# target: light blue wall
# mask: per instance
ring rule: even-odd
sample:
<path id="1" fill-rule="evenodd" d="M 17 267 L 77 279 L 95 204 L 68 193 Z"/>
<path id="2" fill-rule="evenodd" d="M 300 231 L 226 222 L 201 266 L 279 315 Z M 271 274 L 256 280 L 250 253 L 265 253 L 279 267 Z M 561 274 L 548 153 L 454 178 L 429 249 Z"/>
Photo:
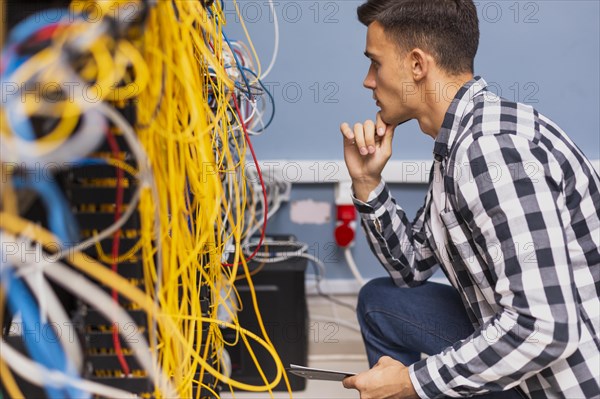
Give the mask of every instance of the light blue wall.
<path id="1" fill-rule="evenodd" d="M 481 41 L 475 67 L 477 74 L 483 76 L 504 97 L 531 104 L 560 125 L 592 160 L 600 158 L 600 1 L 476 1 L 480 16 Z M 369 92 L 362 87 L 362 80 L 368 68 L 367 60 L 363 55 L 366 28 L 356 20 L 356 7 L 363 1 L 274 1 L 280 24 L 280 50 L 274 70 L 265 80 L 275 96 L 277 111 L 272 127 L 262 136 L 253 140 L 259 159 L 343 159 L 338 126 L 342 121 L 354 122 L 373 117 L 376 111 Z M 284 206 L 269 224 L 268 232 L 291 234 L 313 246 L 311 253 L 318 254 L 327 261 L 327 276 L 335 278 L 351 278 L 342 256 L 332 245 L 333 224 L 311 226 L 294 224 L 290 221 L 289 206 Z M 255 46 L 265 67 L 270 60 L 273 43 L 272 19 L 266 0 L 247 0 L 239 3 Z M 397 131 L 394 147 L 394 159 L 430 159 L 432 140 L 420 132 L 416 123 L 410 122 Z M 371 254 L 361 233 L 353 252 L 364 276 L 371 277 L 384 274 Z M 333 185 L 295 185 L 291 200 L 312 199 L 319 201 L 333 201 Z M 423 200 L 425 188 L 421 186 L 395 186 L 393 190 L 398 200 L 412 216 Z M 231 2 L 226 0 L 229 38 L 241 38 L 243 34 L 236 20 Z"/>
<path id="2" fill-rule="evenodd" d="M 290 219 L 290 206 L 283 206 L 277 214 L 270 220 L 267 231 L 271 234 L 294 234 L 298 240 L 309 245 L 308 253 L 318 257 L 326 264 L 326 277 L 331 278 L 352 278 L 345 261 L 343 251 L 337 247 L 333 238 L 333 233 L 335 226 L 335 214 L 332 214 L 332 222 L 324 225 L 303 225 L 292 223 Z M 362 275 L 367 278 L 385 275 L 385 271 L 371 252 L 361 229 L 359 227 L 358 236 L 352 249 L 353 255 Z M 422 203 L 425 196 L 426 189 L 425 185 L 394 185 L 392 189 L 394 196 L 404 207 L 408 215 L 414 215 Z M 333 202 L 333 185 L 310 185 L 296 185 L 292 191 L 292 201 L 311 199 L 315 201 Z"/>

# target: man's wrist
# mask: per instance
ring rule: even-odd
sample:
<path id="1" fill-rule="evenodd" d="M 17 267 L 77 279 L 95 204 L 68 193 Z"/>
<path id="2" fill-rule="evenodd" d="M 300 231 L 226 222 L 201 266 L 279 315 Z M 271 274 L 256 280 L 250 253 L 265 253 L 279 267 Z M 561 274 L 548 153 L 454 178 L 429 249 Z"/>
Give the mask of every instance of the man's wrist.
<path id="1" fill-rule="evenodd" d="M 367 202 L 370 193 L 378 186 L 381 181 L 381 176 L 374 178 L 369 177 L 367 178 L 360 178 L 352 179 L 352 187 L 354 192 L 354 196 L 359 200 L 363 202 Z"/>
<path id="2" fill-rule="evenodd" d="M 403 398 L 410 399 L 421 399 L 417 392 L 410 377 L 409 367 L 405 367 L 403 370 L 403 374 L 402 378 L 403 384 Z"/>

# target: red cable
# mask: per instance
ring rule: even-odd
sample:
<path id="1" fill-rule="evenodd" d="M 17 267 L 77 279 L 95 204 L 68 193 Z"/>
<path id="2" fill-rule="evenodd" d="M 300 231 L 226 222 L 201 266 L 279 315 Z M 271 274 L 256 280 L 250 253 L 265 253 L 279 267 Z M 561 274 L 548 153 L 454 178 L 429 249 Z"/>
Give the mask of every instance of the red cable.
<path id="1" fill-rule="evenodd" d="M 240 66 L 245 67 L 244 58 L 244 57 L 241 52 L 237 49 L 233 48 L 233 50 L 238 56 L 240 60 L 242 65 Z"/>
<path id="2" fill-rule="evenodd" d="M 257 169 L 257 173 L 259 178 L 263 193 L 264 203 L 264 211 L 263 226 L 260 239 L 258 245 L 250 256 L 245 260 L 249 261 L 253 259 L 256 255 L 261 247 L 264 240 L 266 231 L 267 223 L 268 212 L 267 195 L 265 186 L 261 170 L 256 156 L 252 145 L 244 122 L 239 109 L 236 97 L 232 95 L 234 106 L 240 120 L 241 125 L 244 133 L 245 139 L 252 155 L 253 160 Z M 222 265 L 230 267 L 234 264 L 224 263 Z"/>
<path id="3" fill-rule="evenodd" d="M 47 25 L 40 28 L 35 32 L 29 36 L 22 42 L 12 44 L 3 52 L 3 56 L 0 65 L 0 73 L 3 74 L 8 64 L 12 59 L 10 58 L 22 56 L 18 53 L 22 50 L 22 47 L 45 41 L 52 39 L 54 33 L 61 24 L 58 22 L 51 24 Z"/>
<path id="4" fill-rule="evenodd" d="M 51 24 L 43 27 L 38 30 L 32 37 L 29 41 L 36 42 L 40 42 L 45 41 L 51 39 L 54 33 L 60 25 L 59 23 L 54 23 L 56 24 Z"/>
<path id="5" fill-rule="evenodd" d="M 124 173 L 122 169 L 117 166 L 116 171 L 117 182 L 116 187 L 115 212 L 114 218 L 116 223 L 119 219 L 123 204 L 124 188 L 122 184 L 124 177 Z M 119 338 L 119 334 L 116 322 L 112 329 L 114 348 L 123 372 L 127 377 L 130 373 L 130 369 L 124 356 Z M 118 273 L 117 263 L 115 260 L 118 256 L 119 252 L 120 236 L 120 228 L 113 234 L 112 249 L 112 255 L 113 261 L 111 268 L 114 273 Z M 115 137 L 110 130 L 107 130 L 107 140 L 115 159 L 118 159 L 120 150 Z M 112 293 L 113 300 L 118 304 L 118 292 L 113 288 Z"/>

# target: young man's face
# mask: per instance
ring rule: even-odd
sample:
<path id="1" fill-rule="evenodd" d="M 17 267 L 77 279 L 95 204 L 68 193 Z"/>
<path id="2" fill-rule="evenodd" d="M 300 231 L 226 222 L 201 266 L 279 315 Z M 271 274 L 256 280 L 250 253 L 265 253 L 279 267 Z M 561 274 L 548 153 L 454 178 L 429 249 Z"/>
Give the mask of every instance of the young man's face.
<path id="1" fill-rule="evenodd" d="M 373 96 L 376 101 L 376 105 L 380 107 L 382 120 L 390 125 L 396 125 L 414 117 L 414 108 L 411 104 L 414 100 L 415 85 L 412 78 L 407 52 L 401 51 L 399 47 L 387 37 L 382 26 L 377 21 L 368 25 L 365 55 L 371 59 L 371 65 L 363 83 L 365 87 L 373 91 Z"/>

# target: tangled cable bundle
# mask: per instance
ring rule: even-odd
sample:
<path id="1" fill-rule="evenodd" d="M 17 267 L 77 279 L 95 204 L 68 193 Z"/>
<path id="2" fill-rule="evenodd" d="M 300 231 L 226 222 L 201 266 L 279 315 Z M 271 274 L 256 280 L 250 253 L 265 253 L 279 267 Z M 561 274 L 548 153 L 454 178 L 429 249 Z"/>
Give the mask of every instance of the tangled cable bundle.
<path id="1" fill-rule="evenodd" d="M 152 389 L 142 397 L 218 397 L 221 385 L 249 391 L 270 391 L 284 378 L 289 389 L 284 369 L 261 321 L 261 336 L 246 331 L 237 321 L 238 302 L 235 282 L 243 277 L 252 288 L 248 261 L 258 253 L 260 242 L 250 255 L 241 248 L 259 230 L 263 241 L 266 220 L 281 203 L 276 197 L 281 185 L 263 180 L 249 136 L 262 133 L 273 119 L 274 103 L 262 80 L 272 68 L 277 55 L 278 33 L 276 25 L 275 52 L 264 74 L 252 43 L 230 40 L 225 33 L 224 3 L 195 1 L 130 1 L 74 1 L 56 22 L 30 16 L 11 32 L 2 52 L 1 79 L 11 84 L 2 99 L 0 157 L 2 163 L 0 232 L 2 243 L 0 310 L 20 315 L 24 327 L 47 326 L 53 335 L 48 342 L 25 342 L 25 354 L 18 351 L 2 336 L 1 382 L 11 397 L 24 397 L 15 376 L 43 388 L 48 398 L 141 397 L 134 393 L 104 382 L 100 377 L 149 378 Z M 119 370 L 87 370 L 85 342 L 65 340 L 55 326 L 69 321 L 71 316 L 54 291 L 59 285 L 78 298 L 85 309 L 96 309 L 108 322 L 114 345 L 109 351 L 118 358 Z M 255 387 L 232 379 L 222 358 L 225 348 L 237 342 L 225 342 L 222 331 L 226 327 L 236 331 L 236 339 L 246 345 L 265 384 Z M 71 202 L 76 195 L 64 188 L 64 177 L 76 170 L 80 186 L 107 189 L 115 196 L 109 203 Z M 278 369 L 275 376 L 264 375 L 249 343 L 257 340 L 271 355 Z M 23 216 L 24 201 L 34 193 L 46 209 L 44 227 Z M 96 213 L 113 216 L 99 228 L 78 228 L 78 216 Z M 143 266 L 143 279 L 131 279 L 122 273 L 138 259 Z M 131 332 L 126 327 L 136 324 L 130 312 L 145 311 L 147 326 Z M 82 175 L 86 167 L 113 171 L 104 177 Z M 248 177 L 247 154 L 251 155 L 255 173 Z M 132 219 L 139 220 L 139 229 L 131 229 Z M 255 294 L 251 305 L 260 316 Z"/>

